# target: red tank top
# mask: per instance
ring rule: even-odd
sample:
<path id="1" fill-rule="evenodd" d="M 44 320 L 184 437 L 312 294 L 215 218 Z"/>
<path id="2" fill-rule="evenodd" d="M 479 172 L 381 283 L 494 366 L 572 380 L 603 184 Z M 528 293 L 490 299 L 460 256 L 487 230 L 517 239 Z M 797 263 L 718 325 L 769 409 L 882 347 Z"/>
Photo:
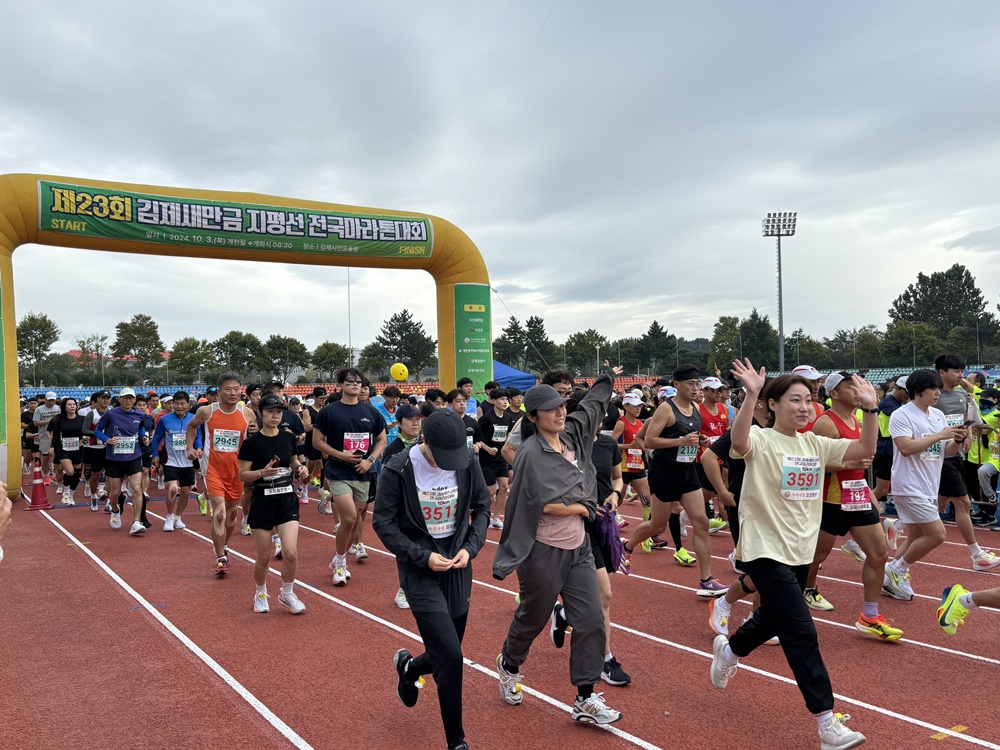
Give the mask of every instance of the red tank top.
<path id="1" fill-rule="evenodd" d="M 813 419 L 805 426 L 796 430 L 800 433 L 804 433 L 811 432 L 816 421 L 826 412 L 821 404 L 815 401 L 811 402 L 815 413 Z"/>
<path id="2" fill-rule="evenodd" d="M 623 454 L 622 459 L 622 471 L 628 473 L 635 473 L 641 471 L 646 468 L 645 463 L 645 457 L 641 449 L 633 448 Z M 630 423 L 626 417 L 621 416 L 618 421 L 624 424 L 624 430 L 620 440 L 621 445 L 628 445 L 632 443 L 642 426 L 643 422 L 637 419 L 634 423 Z"/>
<path id="3" fill-rule="evenodd" d="M 841 504 L 845 493 L 859 493 L 855 498 L 855 502 L 860 502 L 863 495 L 867 499 L 867 484 L 865 480 L 865 471 L 861 469 L 839 471 L 825 474 L 824 487 L 824 501 L 836 504 Z M 860 438 L 860 426 L 853 414 L 851 418 L 852 425 L 847 423 L 831 410 L 825 412 L 835 424 L 840 438 L 856 440 Z"/>
<path id="4" fill-rule="evenodd" d="M 709 444 L 713 443 L 726 432 L 729 426 L 729 415 L 724 405 L 721 402 L 717 404 L 717 412 L 715 415 L 711 414 L 703 403 L 699 403 L 698 406 L 701 416 L 701 425 L 700 434 L 709 437 Z M 705 449 L 699 445 L 699 448 L 696 460 L 700 463 Z M 723 463 L 720 459 L 719 464 Z"/>

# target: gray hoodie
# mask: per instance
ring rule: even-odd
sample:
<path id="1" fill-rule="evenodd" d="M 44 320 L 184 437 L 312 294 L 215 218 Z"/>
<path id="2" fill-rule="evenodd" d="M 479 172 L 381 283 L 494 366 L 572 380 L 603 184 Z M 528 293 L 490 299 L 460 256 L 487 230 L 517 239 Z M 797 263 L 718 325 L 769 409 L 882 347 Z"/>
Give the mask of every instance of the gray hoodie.
<path id="1" fill-rule="evenodd" d="M 595 518 L 597 505 L 596 472 L 592 462 L 592 444 L 609 405 L 615 374 L 609 367 L 600 375 L 589 392 L 580 402 L 576 410 L 566 418 L 565 431 L 560 434 L 561 442 L 575 452 L 575 463 L 569 462 L 537 433 L 522 443 L 517 452 L 514 463 L 514 478 L 510 488 L 504 515 L 504 526 L 493 566 L 494 578 L 502 580 L 517 568 L 531 551 L 544 505 L 560 501 L 567 505 L 579 502 L 588 508 L 590 521 Z"/>

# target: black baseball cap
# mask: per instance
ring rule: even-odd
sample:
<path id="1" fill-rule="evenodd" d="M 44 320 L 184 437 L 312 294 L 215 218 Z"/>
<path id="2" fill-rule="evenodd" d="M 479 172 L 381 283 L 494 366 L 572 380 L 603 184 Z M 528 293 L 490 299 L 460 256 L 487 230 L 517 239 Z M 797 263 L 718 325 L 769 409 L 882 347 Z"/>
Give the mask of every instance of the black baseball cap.
<path id="1" fill-rule="evenodd" d="M 404 419 L 410 419 L 420 415 L 420 411 L 407 401 L 403 401 L 397 408 L 395 415 L 397 421 Z"/>
<path id="2" fill-rule="evenodd" d="M 111 398 L 112 394 L 109 390 L 101 390 L 95 394 L 97 398 Z"/>
<path id="3" fill-rule="evenodd" d="M 328 395 L 327 391 L 324 387 L 320 386 L 315 386 L 312 392 L 312 397 L 314 398 Z"/>
<path id="4" fill-rule="evenodd" d="M 263 411 L 269 409 L 277 408 L 286 409 L 287 407 L 283 399 L 273 394 L 267 394 L 261 398 L 258 404 L 258 410 Z"/>
<path id="5" fill-rule="evenodd" d="M 432 453 L 434 461 L 439 468 L 449 471 L 456 471 L 466 468 L 469 462 L 469 449 L 467 444 L 465 424 L 459 415 L 449 409 L 438 409 L 424 420 L 422 430 L 424 441 Z"/>
<path id="6" fill-rule="evenodd" d="M 273 379 L 267 383 L 264 388 L 268 390 L 274 387 L 277 387 L 284 390 L 285 384 L 281 380 Z"/>

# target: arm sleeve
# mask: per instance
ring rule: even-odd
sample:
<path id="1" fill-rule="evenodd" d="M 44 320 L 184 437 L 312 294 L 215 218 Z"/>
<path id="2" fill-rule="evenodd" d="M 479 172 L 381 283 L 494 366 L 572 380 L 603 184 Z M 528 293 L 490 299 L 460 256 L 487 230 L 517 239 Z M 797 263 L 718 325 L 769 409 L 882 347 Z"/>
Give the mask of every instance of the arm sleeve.
<path id="1" fill-rule="evenodd" d="M 431 552 L 413 541 L 402 532 L 398 522 L 398 517 L 402 513 L 405 500 L 405 491 L 403 475 L 397 471 L 385 471 L 378 484 L 372 517 L 372 528 L 383 543 L 400 561 L 421 567 L 427 568 Z"/>

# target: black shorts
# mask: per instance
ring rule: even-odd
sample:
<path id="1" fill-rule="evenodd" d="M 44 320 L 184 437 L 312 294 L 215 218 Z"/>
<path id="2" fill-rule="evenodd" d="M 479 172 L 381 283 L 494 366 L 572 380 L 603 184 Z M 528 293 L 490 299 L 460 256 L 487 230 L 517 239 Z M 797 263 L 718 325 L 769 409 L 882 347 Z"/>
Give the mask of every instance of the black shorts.
<path id="1" fill-rule="evenodd" d="M 605 568 L 610 575 L 615 572 L 611 564 L 611 559 L 610 550 L 600 544 L 596 521 L 592 522 L 587 521 L 585 524 L 595 562 L 595 569 Z"/>
<path id="2" fill-rule="evenodd" d="M 644 479 L 647 477 L 647 469 L 642 469 L 644 470 L 633 472 L 623 472 L 622 475 L 623 482 L 627 485 L 633 481 Z"/>
<path id="3" fill-rule="evenodd" d="M 837 537 L 844 536 L 849 532 L 851 528 L 858 527 L 877 525 L 881 522 L 877 506 L 874 502 L 871 509 L 862 511 L 844 511 L 840 504 L 835 503 L 823 502 L 821 526 L 822 531 Z"/>
<path id="4" fill-rule="evenodd" d="M 494 463 L 481 460 L 480 464 L 486 486 L 495 486 L 498 478 L 509 478 L 509 473 L 507 463 Z"/>
<path id="5" fill-rule="evenodd" d="M 307 460 L 314 461 L 322 460 L 323 454 L 312 446 L 311 441 L 307 441 L 304 447 L 305 451 L 304 452 Z"/>
<path id="6" fill-rule="evenodd" d="M 876 479 L 890 481 L 893 457 L 891 453 L 887 454 L 877 452 L 873 460 L 873 469 Z"/>
<path id="7" fill-rule="evenodd" d="M 181 487 L 189 487 L 195 484 L 195 472 L 194 467 L 177 467 L 166 465 L 163 468 L 163 476 L 165 482 L 178 482 Z"/>
<path id="8" fill-rule="evenodd" d="M 140 457 L 141 467 L 145 469 L 150 469 L 152 465 L 152 462 L 154 455 L 151 453 L 147 454 L 144 454 Z"/>
<path id="9" fill-rule="evenodd" d="M 124 461 L 114 460 L 107 460 L 105 468 L 106 474 L 108 478 L 121 479 L 137 474 L 141 474 L 142 471 L 141 458 L 136 458 Z"/>
<path id="10" fill-rule="evenodd" d="M 83 449 L 67 452 L 58 447 L 55 450 L 55 461 L 70 460 L 74 467 L 83 464 Z"/>
<path id="11" fill-rule="evenodd" d="M 962 468 L 963 458 L 958 456 L 944 457 L 939 490 L 939 496 L 959 498 L 968 495 L 968 491 L 965 485 Z"/>
<path id="12" fill-rule="evenodd" d="M 107 464 L 105 447 L 99 448 L 84 448 L 84 464 L 90 468 L 93 473 L 99 473 L 105 469 Z"/>
<path id="13" fill-rule="evenodd" d="M 701 463 L 695 463 L 697 477 L 702 489 L 714 495 L 717 494 L 714 486 L 708 478 Z"/>
<path id="14" fill-rule="evenodd" d="M 258 487 L 254 493 L 248 516 L 248 525 L 254 529 L 269 530 L 288 522 L 300 520 L 300 505 L 299 498 L 293 487 L 288 485 L 290 491 L 279 495 L 263 495 L 263 488 Z"/>
<path id="15" fill-rule="evenodd" d="M 659 500 L 663 502 L 678 502 L 683 495 L 693 492 L 700 492 L 701 486 L 694 463 L 686 464 L 673 463 L 668 466 L 653 464 L 650 469 L 649 481 L 651 493 Z"/>

